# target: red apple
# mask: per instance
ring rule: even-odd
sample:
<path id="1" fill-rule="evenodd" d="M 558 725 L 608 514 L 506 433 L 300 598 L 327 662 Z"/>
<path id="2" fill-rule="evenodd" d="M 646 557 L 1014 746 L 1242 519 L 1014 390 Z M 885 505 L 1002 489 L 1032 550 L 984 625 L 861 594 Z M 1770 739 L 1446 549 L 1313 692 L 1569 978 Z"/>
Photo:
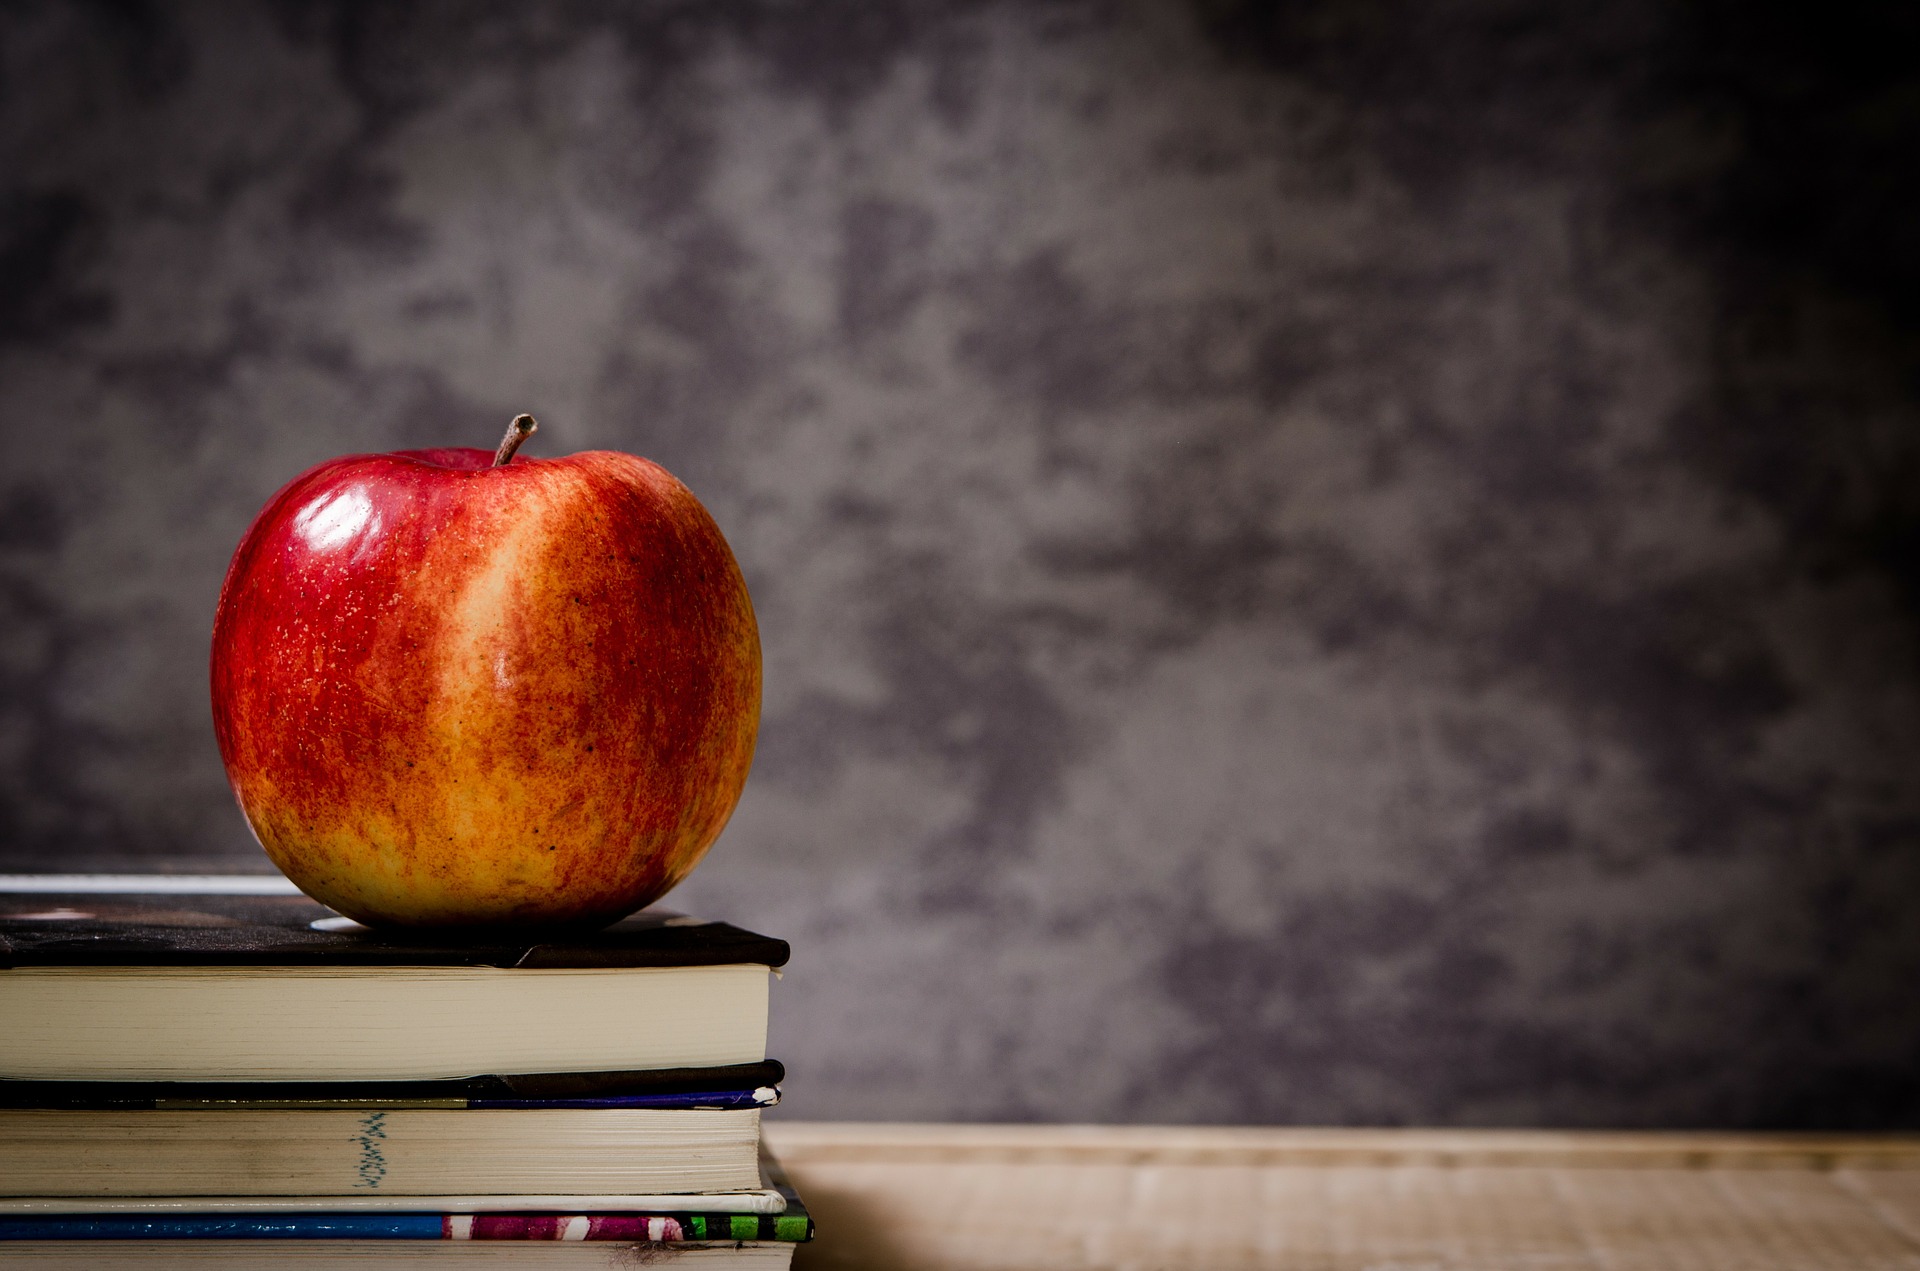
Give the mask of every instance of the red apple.
<path id="1" fill-rule="evenodd" d="M 391 925 L 604 924 L 668 891 L 700 861 L 731 815 L 749 770 L 758 722 L 761 670 L 757 627 L 741 573 L 716 524 L 686 487 L 654 462 L 611 451 L 512 461 L 533 421 L 519 416 L 497 452 L 454 448 L 342 457 L 297 476 L 260 512 L 235 553 L 219 601 L 212 652 L 212 699 L 218 743 L 240 806 L 267 855 L 306 893 L 362 923 Z"/>

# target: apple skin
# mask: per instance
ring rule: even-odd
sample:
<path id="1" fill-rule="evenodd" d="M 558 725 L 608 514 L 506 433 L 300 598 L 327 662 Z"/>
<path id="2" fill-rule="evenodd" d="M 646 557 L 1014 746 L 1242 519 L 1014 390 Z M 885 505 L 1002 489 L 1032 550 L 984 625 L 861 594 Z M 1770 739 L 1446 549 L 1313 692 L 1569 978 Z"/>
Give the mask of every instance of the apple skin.
<path id="1" fill-rule="evenodd" d="M 262 509 L 235 553 L 218 604 L 212 652 L 212 702 L 218 744 L 240 807 L 269 858 L 308 895 L 364 924 L 401 927 L 598 926 L 630 913 L 674 887 L 706 853 L 735 808 L 752 760 L 762 687 L 758 630 L 742 575 L 716 524 L 688 489 L 656 463 L 606 450 L 495 465 L 490 451 L 445 449 L 335 458 L 295 478 Z"/>

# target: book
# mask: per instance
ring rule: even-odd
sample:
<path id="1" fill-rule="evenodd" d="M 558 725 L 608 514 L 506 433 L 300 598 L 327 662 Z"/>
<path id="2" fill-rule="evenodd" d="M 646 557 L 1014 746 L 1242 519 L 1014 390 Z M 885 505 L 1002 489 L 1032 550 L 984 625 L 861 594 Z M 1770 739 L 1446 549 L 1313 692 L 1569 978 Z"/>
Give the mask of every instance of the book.
<path id="1" fill-rule="evenodd" d="M 205 891 L 145 892 L 139 879 L 125 879 L 112 891 L 76 878 L 64 890 L 14 878 L 0 881 L 0 1076 L 20 1081 L 295 1083 L 462 1080 L 482 1075 L 593 1073 L 742 1066 L 765 1063 L 768 974 L 786 963 L 786 942 L 668 911 L 649 910 L 600 930 L 524 938 L 493 934 L 450 937 L 370 931 L 299 895 L 247 894 L 222 878 L 202 880 Z"/>
<path id="2" fill-rule="evenodd" d="M 0 1195 L 139 1196 L 156 1194 L 230 1196 L 325 1196 L 364 1193 L 388 1195 L 701 1192 L 751 1189 L 758 1183 L 759 1110 L 610 1108 L 441 1109 L 396 1105 L 356 1108 L 260 1108 L 243 1105 L 187 1110 L 129 1109 L 0 1109 Z"/>
<path id="3" fill-rule="evenodd" d="M 8 1266 L 101 1267 L 291 1265 L 312 1268 L 358 1268 L 419 1261 L 443 1267 L 610 1267 L 682 1262 L 710 1269 L 787 1267 L 796 1244 L 813 1239 L 813 1221 L 775 1160 L 762 1154 L 763 1186 L 780 1199 L 772 1212 L 749 1213 L 671 1205 L 641 1206 L 617 1213 L 561 1208 L 556 1211 L 452 1212 L 419 1209 L 405 1212 L 166 1212 L 0 1215 L 0 1261 Z"/>
<path id="4" fill-rule="evenodd" d="M 800 1243 L 812 1238 L 811 1218 L 791 1201 L 786 1211 L 778 1215 L 713 1212 L 661 1214 L 623 1213 L 312 1213 L 150 1215 L 100 1214 L 36 1217 L 0 1215 L 0 1261 L 5 1258 L 7 1244 L 23 1241 L 82 1240 L 503 1240 L 507 1241 L 574 1240 L 684 1243 L 720 1241 Z"/>

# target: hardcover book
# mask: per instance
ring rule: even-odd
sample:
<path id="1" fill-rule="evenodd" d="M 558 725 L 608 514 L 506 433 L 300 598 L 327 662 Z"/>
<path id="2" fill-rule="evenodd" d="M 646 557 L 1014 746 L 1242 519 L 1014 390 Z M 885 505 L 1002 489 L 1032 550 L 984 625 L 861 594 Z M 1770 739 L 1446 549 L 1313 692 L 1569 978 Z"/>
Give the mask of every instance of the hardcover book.
<path id="1" fill-rule="evenodd" d="M 401 1106 L 320 1109 L 240 1106 L 183 1110 L 0 1109 L 0 1196 L 127 1197 L 177 1195 L 288 1197 L 573 1194 L 599 1195 L 746 1190 L 758 1184 L 759 1110 L 590 1108 L 448 1109 Z"/>
<path id="2" fill-rule="evenodd" d="M 210 879 L 202 893 L 142 893 L 137 879 L 114 891 L 78 876 L 67 884 L 0 879 L 0 1078 L 34 1082 L 221 1083 L 459 1082 L 482 1077 L 730 1068 L 764 1064 L 768 977 L 789 957 L 786 942 L 667 911 L 648 910 L 601 930 L 527 938 L 482 934 L 456 938 L 372 932 L 297 894 L 239 894 L 233 880 Z"/>

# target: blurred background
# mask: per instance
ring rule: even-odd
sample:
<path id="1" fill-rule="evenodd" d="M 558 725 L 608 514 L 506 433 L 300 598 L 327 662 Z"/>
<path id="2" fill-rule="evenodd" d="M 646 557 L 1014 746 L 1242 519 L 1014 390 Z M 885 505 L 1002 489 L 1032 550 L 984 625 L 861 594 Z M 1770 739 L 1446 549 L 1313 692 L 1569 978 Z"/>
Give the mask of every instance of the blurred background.
<path id="1" fill-rule="evenodd" d="M 689 482 L 743 561 L 763 625 L 768 686 L 757 766 L 729 832 L 671 903 L 792 939 L 772 1027 L 793 1082 L 784 1114 L 810 1117 L 1683 1126 L 1920 1127 L 1920 558 L 1920 11 L 1898 4 L 1566 3 L 948 3 L 142 4 L 10 3 L 0 27 L 0 870 L 266 869 L 225 789 L 206 702 L 209 625 L 224 565 L 255 509 L 296 471 L 339 452 L 495 442 L 514 411 L 541 417 L 532 455 L 608 446 L 653 456 Z"/>

